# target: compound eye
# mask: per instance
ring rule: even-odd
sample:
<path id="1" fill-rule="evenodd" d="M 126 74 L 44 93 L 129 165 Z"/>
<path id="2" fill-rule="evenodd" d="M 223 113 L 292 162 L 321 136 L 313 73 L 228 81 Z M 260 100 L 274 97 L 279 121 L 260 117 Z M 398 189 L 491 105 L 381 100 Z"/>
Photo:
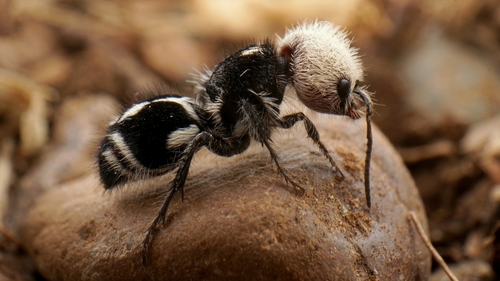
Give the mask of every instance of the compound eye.
<path id="1" fill-rule="evenodd" d="M 351 84 L 346 78 L 342 78 L 338 83 L 337 88 L 337 92 L 339 95 L 341 99 L 345 99 L 349 96 L 351 88 Z"/>

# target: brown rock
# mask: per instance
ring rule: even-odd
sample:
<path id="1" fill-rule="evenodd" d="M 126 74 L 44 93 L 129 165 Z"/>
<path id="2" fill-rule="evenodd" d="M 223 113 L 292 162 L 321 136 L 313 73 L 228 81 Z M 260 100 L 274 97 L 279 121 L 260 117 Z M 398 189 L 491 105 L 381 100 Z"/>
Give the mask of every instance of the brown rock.
<path id="1" fill-rule="evenodd" d="M 374 133 L 374 150 L 371 174 L 372 194 L 372 207 L 370 211 L 366 207 L 363 182 L 363 170 L 365 143 L 365 126 L 338 118 L 342 121 L 324 122 L 312 119 L 318 126 L 322 139 L 347 178 L 340 184 L 333 183 L 334 176 L 327 161 L 307 138 L 300 123 L 295 130 L 277 132 L 273 139 L 283 166 L 307 191 L 299 198 L 290 192 L 283 179 L 278 176 L 266 151 L 257 144 L 240 156 L 228 158 L 217 157 L 203 150 L 195 159 L 186 184 L 184 202 L 179 195 L 175 197 L 167 215 L 166 225 L 157 232 L 146 267 L 141 264 L 139 247 L 146 230 L 158 211 L 168 185 L 170 175 L 150 181 L 132 184 L 110 194 L 104 193 L 95 173 L 50 190 L 39 199 L 25 220 L 23 228 L 23 239 L 25 246 L 32 255 L 41 274 L 50 280 L 340 280 L 426 280 L 430 273 L 430 255 L 408 219 L 407 213 L 411 210 L 416 212 L 421 222 L 426 226 L 427 222 L 417 189 L 398 155 L 377 129 Z"/>

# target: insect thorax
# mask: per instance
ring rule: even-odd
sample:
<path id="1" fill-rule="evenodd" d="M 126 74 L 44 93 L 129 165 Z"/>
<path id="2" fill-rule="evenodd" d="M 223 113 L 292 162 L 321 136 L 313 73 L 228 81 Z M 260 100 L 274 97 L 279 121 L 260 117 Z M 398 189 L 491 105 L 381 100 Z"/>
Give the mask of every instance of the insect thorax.
<path id="1" fill-rule="evenodd" d="M 251 131 L 257 126 L 268 128 L 273 127 L 273 122 L 279 115 L 279 105 L 283 99 L 284 91 L 287 83 L 286 78 L 287 65 L 286 60 L 277 56 L 274 48 L 268 41 L 260 45 L 252 45 L 229 56 L 216 67 L 211 76 L 205 84 L 206 94 L 210 101 L 206 108 L 212 115 L 218 131 L 223 131 L 225 136 L 242 137 L 247 134 L 256 135 Z"/>

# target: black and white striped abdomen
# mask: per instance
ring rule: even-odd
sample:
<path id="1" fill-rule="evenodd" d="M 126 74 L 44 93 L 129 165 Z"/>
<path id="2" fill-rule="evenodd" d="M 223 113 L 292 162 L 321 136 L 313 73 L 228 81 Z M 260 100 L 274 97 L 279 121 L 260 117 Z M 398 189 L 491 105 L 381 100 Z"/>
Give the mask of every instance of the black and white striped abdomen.
<path id="1" fill-rule="evenodd" d="M 141 178 L 151 177 L 164 174 L 176 168 L 176 164 L 187 145 L 200 131 L 200 121 L 196 111 L 196 106 L 193 99 L 186 97 L 169 96 L 151 99 L 134 105 L 125 111 L 117 120 L 110 124 L 106 136 L 102 141 L 98 159 L 100 178 L 107 190 L 117 185 Z"/>

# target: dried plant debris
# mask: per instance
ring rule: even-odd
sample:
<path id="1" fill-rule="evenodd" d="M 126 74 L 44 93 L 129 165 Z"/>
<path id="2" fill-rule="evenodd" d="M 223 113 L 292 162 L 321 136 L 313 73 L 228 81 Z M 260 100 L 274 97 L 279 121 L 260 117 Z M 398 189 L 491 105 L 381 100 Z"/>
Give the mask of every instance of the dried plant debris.
<path id="1" fill-rule="evenodd" d="M 88 173 L 92 170 L 99 137 L 104 134 L 102 127 L 117 108 L 119 107 L 117 101 L 102 93 L 100 94 L 76 96 L 66 100 L 55 113 L 59 117 L 53 125 L 53 134 L 51 142 L 33 164 L 31 168 L 18 183 L 15 191 L 19 195 L 10 202 L 12 227 L 16 232 L 21 219 L 33 204 L 37 197 L 65 182 L 70 181 Z"/>
<path id="2" fill-rule="evenodd" d="M 468 261 L 464 261 L 450 267 L 451 272 L 456 276 L 455 280 L 466 281 L 491 281 L 495 280 L 495 274 L 490 266 L 487 262 L 479 260 L 470 260 Z M 429 281 L 447 281 L 451 279 L 448 276 L 444 271 L 440 269 L 430 277 Z"/>
<path id="3" fill-rule="evenodd" d="M 14 140 L 11 138 L 7 138 L 2 141 L 0 147 L 0 225 L 3 225 L 4 219 L 9 206 L 9 191 L 13 182 L 15 178 L 14 168 L 12 163 L 14 150 Z M 4 226 L 1 227 L 5 228 Z"/>
<path id="4" fill-rule="evenodd" d="M 461 142 L 461 148 L 463 152 L 468 154 L 477 160 L 484 171 L 495 183 L 500 183 L 500 129 L 500 114 L 492 118 L 474 125 L 468 130 Z"/>
<path id="5" fill-rule="evenodd" d="M 4 69 L 0 69 L 0 98 L 4 99 L 1 102 L 4 115 L 8 118 L 12 118 L 11 121 L 6 122 L 7 126 L 13 126 L 19 130 L 21 154 L 31 156 L 44 146 L 47 142 L 49 133 L 48 122 L 47 101 L 53 101 L 57 96 L 55 90 L 49 87 L 38 84 L 23 75 Z M 6 132 L 12 134 L 11 130 L 7 129 Z"/>

